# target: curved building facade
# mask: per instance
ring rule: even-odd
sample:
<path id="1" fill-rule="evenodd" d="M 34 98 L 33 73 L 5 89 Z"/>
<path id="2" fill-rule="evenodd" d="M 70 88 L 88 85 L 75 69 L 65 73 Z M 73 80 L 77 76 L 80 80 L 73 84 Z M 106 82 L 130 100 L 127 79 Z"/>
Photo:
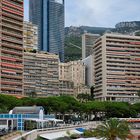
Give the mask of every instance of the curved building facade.
<path id="1" fill-rule="evenodd" d="M 64 61 L 64 0 L 30 0 L 29 3 L 30 7 L 29 12 L 29 18 L 32 23 L 38 25 L 38 29 L 39 33 L 38 34 L 39 36 L 38 41 L 39 39 L 38 46 L 39 50 L 54 53 L 59 55 L 61 61 Z"/>

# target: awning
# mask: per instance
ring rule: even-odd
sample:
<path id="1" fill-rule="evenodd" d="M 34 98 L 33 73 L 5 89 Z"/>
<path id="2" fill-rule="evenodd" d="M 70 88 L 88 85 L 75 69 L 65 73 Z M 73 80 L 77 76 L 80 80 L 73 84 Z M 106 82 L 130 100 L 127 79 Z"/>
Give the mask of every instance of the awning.
<path id="1" fill-rule="evenodd" d="M 45 120 L 33 118 L 25 118 L 24 120 L 30 121 L 41 122 L 49 122 L 49 120 Z"/>
<path id="2" fill-rule="evenodd" d="M 52 118 L 47 118 L 48 121 L 61 122 L 65 122 L 63 120 Z"/>

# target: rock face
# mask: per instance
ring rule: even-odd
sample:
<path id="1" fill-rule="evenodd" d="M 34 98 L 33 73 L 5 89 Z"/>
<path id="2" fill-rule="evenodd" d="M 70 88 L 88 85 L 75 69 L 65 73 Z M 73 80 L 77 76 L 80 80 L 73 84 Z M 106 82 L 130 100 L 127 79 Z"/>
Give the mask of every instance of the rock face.
<path id="1" fill-rule="evenodd" d="M 116 32 L 127 34 L 130 34 L 137 31 L 138 30 L 140 30 L 140 21 L 133 21 L 129 22 L 121 22 L 115 25 L 117 26 L 115 26 L 116 28 L 115 27 Z"/>

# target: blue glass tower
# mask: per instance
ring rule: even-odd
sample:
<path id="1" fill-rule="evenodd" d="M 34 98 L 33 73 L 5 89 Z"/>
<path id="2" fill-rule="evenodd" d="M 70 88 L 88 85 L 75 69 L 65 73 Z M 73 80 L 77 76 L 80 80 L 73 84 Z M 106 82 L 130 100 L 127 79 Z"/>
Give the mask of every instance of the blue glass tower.
<path id="1" fill-rule="evenodd" d="M 38 41 L 39 47 L 38 45 L 39 50 L 57 54 L 59 55 L 61 61 L 64 61 L 64 0 L 29 0 L 29 20 L 34 24 L 38 25 L 38 29 L 39 39 L 38 37 L 39 43 Z"/>

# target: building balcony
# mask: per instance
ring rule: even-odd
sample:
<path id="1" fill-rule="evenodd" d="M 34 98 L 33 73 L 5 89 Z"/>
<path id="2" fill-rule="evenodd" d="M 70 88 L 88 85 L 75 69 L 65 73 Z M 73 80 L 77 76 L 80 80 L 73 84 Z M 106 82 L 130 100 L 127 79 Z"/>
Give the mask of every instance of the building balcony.
<path id="1" fill-rule="evenodd" d="M 3 66 L 11 68 L 15 68 L 16 69 L 17 68 L 22 70 L 23 69 L 23 65 L 13 64 L 7 63 L 3 63 L 2 61 L 1 66 Z"/>
<path id="2" fill-rule="evenodd" d="M 107 91 L 107 94 L 121 94 L 119 95 L 115 95 L 118 96 L 124 96 L 126 94 L 125 98 L 127 96 L 135 96 L 133 95 L 127 95 L 130 94 L 136 94 L 136 92 L 132 91 L 134 92 L 130 91 L 122 91 L 124 90 L 120 91 L 116 90 L 117 91 Z"/>
<path id="3" fill-rule="evenodd" d="M 36 84 L 35 80 L 33 81 L 26 80 L 28 79 L 26 77 L 24 83 L 26 85 L 30 84 L 35 85 Z"/>
<path id="4" fill-rule="evenodd" d="M 4 21 L 9 22 L 10 22 L 10 23 L 18 25 L 23 26 L 23 23 L 18 21 L 19 20 L 14 20 L 10 18 L 4 17 L 3 15 L 2 20 L 2 21 L 6 22 Z"/>
<path id="5" fill-rule="evenodd" d="M 13 24 L 8 23 L 10 24 L 8 24 L 4 22 L 2 22 L 2 26 L 8 28 L 13 29 L 11 30 L 15 29 L 15 31 L 19 32 L 17 31 L 23 32 L 23 27 L 21 26 L 22 27 L 18 26 L 17 26 Z M 22 37 L 23 39 L 23 36 Z"/>
<path id="6" fill-rule="evenodd" d="M 18 12 L 21 16 L 23 13 L 23 11 L 24 9 L 14 5 L 11 5 L 11 2 L 10 4 L 3 1 L 2 5 L 4 6 L 1 6 L 13 12 Z"/>
<path id="7" fill-rule="evenodd" d="M 17 79 L 9 78 L 7 79 L 6 77 L 2 77 L 1 80 L 3 82 L 7 82 L 16 83 L 20 83 L 21 86 L 22 83 L 22 79 Z"/>
<path id="8" fill-rule="evenodd" d="M 2 12 L 2 17 L 6 17 L 4 16 L 15 19 L 16 20 L 21 21 L 22 24 L 23 20 L 23 17 L 16 16 L 12 14 L 6 12 Z"/>
<path id="9" fill-rule="evenodd" d="M 18 40 L 14 38 L 3 36 L 2 39 L 3 40 L 11 42 L 16 43 L 23 45 L 23 41 L 22 40 Z"/>
<path id="10" fill-rule="evenodd" d="M 2 0 L 3 4 L 8 5 L 6 6 L 12 7 L 19 10 L 19 11 L 23 12 L 23 6 L 21 6 L 21 4 L 16 3 L 12 1 L 8 1 L 4 0 L 3 1 Z"/>
<path id="11" fill-rule="evenodd" d="M 15 85 L 20 86 L 18 85 L 22 86 L 23 85 L 22 81 L 20 82 L 15 82 L 8 80 L 10 81 L 4 81 L 4 79 L 1 80 L 1 85 Z"/>
<path id="12" fill-rule="evenodd" d="M 22 34 L 17 32 L 13 32 L 9 30 L 4 30 L 6 29 L 2 30 L 2 34 L 5 34 L 6 35 L 15 37 L 23 39 L 23 35 Z"/>
<path id="13" fill-rule="evenodd" d="M 11 61 L 23 62 L 23 59 L 22 59 L 18 57 L 12 56 L 13 55 L 10 56 L 6 54 L 2 54 L 1 59 Z M 21 62 L 21 64 L 22 64 L 22 63 Z"/>
<path id="14" fill-rule="evenodd" d="M 12 13 L 15 15 L 17 15 L 23 17 L 23 12 L 21 12 L 17 11 L 5 6 L 2 6 L 2 10 L 7 12 Z"/>
<path id="15" fill-rule="evenodd" d="M 98 72 L 100 73 L 96 73 L 96 77 L 94 78 L 99 77 L 101 76 L 102 78 L 102 72 Z"/>
<path id="16" fill-rule="evenodd" d="M 20 88 L 15 88 L 7 86 L 3 86 L 2 84 L 1 90 L 3 91 L 21 91 L 22 94 L 22 89 Z M 15 94 L 17 93 L 12 93 L 10 92 L 10 94 Z M 4 93 L 5 93 L 6 92 L 4 92 Z"/>
<path id="17" fill-rule="evenodd" d="M 19 76 L 15 75 L 5 74 L 1 73 L 2 76 L 6 78 L 17 79 L 18 79 L 22 80 L 23 78 L 23 76 Z"/>
<path id="18" fill-rule="evenodd" d="M 2 52 L 10 54 L 18 55 L 19 56 L 23 56 L 23 53 L 21 52 L 15 52 L 13 49 L 12 51 L 4 48 L 2 48 L 1 51 Z"/>
<path id="19" fill-rule="evenodd" d="M 23 50 L 23 49 L 22 45 L 14 45 L 10 43 L 6 42 L 2 42 L 1 45 L 1 46 L 5 46 L 6 47 L 15 49 L 20 50 L 24 51 Z"/>
<path id="20" fill-rule="evenodd" d="M 6 66 L 2 66 L 1 64 L 1 70 L 4 70 L 8 71 L 6 70 L 17 72 L 15 73 L 22 74 L 23 72 L 23 70 L 15 68 L 8 67 Z"/>

